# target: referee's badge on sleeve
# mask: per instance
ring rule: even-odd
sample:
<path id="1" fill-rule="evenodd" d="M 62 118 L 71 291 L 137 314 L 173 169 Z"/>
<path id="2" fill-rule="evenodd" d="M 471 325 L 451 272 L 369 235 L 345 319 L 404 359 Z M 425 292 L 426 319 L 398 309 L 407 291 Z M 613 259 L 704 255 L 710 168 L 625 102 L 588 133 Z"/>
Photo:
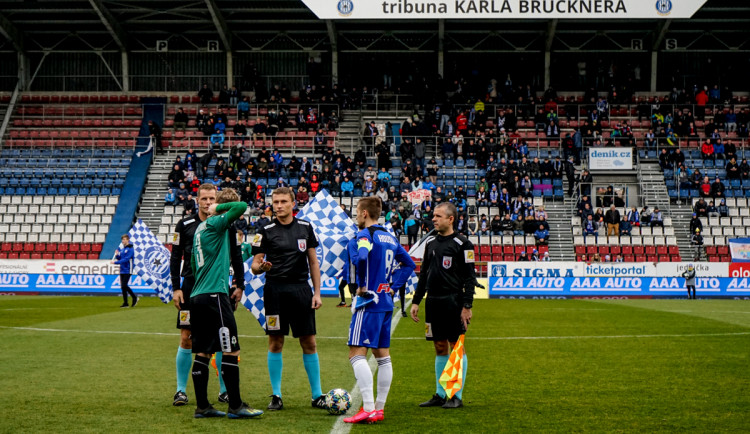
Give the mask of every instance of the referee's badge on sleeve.
<path id="1" fill-rule="evenodd" d="M 433 336 L 431 323 L 425 323 L 425 337 L 428 338 L 432 338 Z"/>
<path id="2" fill-rule="evenodd" d="M 302 252 L 306 251 L 307 247 L 306 243 L 306 239 L 298 239 L 297 241 L 298 245 L 298 249 Z"/>
<path id="3" fill-rule="evenodd" d="M 475 258 L 474 251 L 472 250 L 466 250 L 465 249 L 464 254 L 465 263 L 473 263 L 475 262 Z"/>
<path id="4" fill-rule="evenodd" d="M 268 315 L 270 316 L 266 316 L 266 326 L 267 330 L 276 331 L 280 330 L 279 315 Z"/>
<path id="5" fill-rule="evenodd" d="M 452 264 L 452 260 L 453 258 L 449 256 L 444 256 L 443 259 L 442 264 L 443 268 L 448 269 L 450 269 Z"/>
<path id="6" fill-rule="evenodd" d="M 175 232 L 173 235 L 173 239 L 172 243 L 175 244 L 179 244 L 180 240 L 180 234 L 179 232 Z"/>
<path id="7" fill-rule="evenodd" d="M 263 236 L 262 234 L 255 234 L 251 242 L 251 245 L 254 247 L 260 247 L 261 245 L 262 240 Z"/>

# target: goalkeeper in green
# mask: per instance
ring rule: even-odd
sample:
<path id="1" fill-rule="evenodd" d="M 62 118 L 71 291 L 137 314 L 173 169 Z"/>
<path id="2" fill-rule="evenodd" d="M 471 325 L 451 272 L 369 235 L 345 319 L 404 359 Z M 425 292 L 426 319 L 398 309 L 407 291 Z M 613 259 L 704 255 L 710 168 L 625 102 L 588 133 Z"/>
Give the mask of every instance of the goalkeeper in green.
<path id="1" fill-rule="evenodd" d="M 236 289 L 230 298 L 227 292 L 230 261 L 230 238 L 226 235 L 232 223 L 244 213 L 247 206 L 232 189 L 223 189 L 218 196 L 216 203 L 209 208 L 209 218 L 202 222 L 196 230 L 193 242 L 192 259 L 192 267 L 196 278 L 195 285 L 190 296 L 192 335 L 192 351 L 195 355 L 192 373 L 197 406 L 194 417 L 198 418 L 227 416 L 234 419 L 257 417 L 261 415 L 262 411 L 253 409 L 243 402 L 240 395 L 238 362 L 240 349 L 234 311 L 242 295 L 242 290 Z M 210 354 L 222 351 L 223 355 L 221 370 L 229 397 L 228 414 L 217 410 L 208 402 L 207 394 Z"/>

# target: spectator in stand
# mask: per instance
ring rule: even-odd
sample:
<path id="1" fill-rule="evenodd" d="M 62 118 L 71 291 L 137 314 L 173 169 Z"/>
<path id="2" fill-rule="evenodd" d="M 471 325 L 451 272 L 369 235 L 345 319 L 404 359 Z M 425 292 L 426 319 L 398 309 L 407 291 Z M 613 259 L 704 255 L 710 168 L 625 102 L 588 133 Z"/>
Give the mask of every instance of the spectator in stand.
<path id="1" fill-rule="evenodd" d="M 266 134 L 267 129 L 266 124 L 261 121 L 260 118 L 256 118 L 255 126 L 253 124 L 253 135 L 252 133 L 253 144 L 257 144 L 257 139 L 262 138 L 262 143 L 265 144 Z"/>
<path id="2" fill-rule="evenodd" d="M 737 116 L 734 111 L 731 107 L 725 117 L 725 123 L 724 130 L 726 133 L 733 132 L 737 132 Z"/>
<path id="3" fill-rule="evenodd" d="M 198 95 L 200 98 L 201 104 L 206 105 L 211 103 L 213 98 L 213 92 L 208 86 L 208 84 L 204 83 L 201 89 L 199 90 Z"/>
<path id="4" fill-rule="evenodd" d="M 623 216 L 620 222 L 619 229 L 619 235 L 622 236 L 631 236 L 632 226 L 630 222 L 628 220 L 626 216 Z"/>
<path id="5" fill-rule="evenodd" d="M 242 146 L 247 138 L 248 132 L 244 120 L 239 120 L 233 128 L 233 134 L 239 141 Z"/>
<path id="6" fill-rule="evenodd" d="M 697 228 L 696 228 L 691 237 L 691 245 L 696 247 L 700 247 L 704 244 L 704 240 L 702 235 L 701 234 L 702 230 Z M 700 248 L 696 251 L 698 252 L 697 257 L 699 261 L 700 258 Z"/>
<path id="7" fill-rule="evenodd" d="M 210 151 L 215 152 L 217 147 L 219 148 L 217 152 L 222 154 L 225 140 L 225 136 L 218 128 L 215 133 L 210 136 Z"/>
<path id="8" fill-rule="evenodd" d="M 176 188 L 180 186 L 180 184 L 184 183 L 185 179 L 183 170 L 181 169 L 179 164 L 175 164 L 173 168 L 168 177 L 168 186 L 171 188 Z"/>
<path id="9" fill-rule="evenodd" d="M 650 225 L 652 228 L 657 226 L 662 227 L 664 227 L 663 221 L 663 217 L 662 213 L 658 207 L 655 207 L 650 220 Z"/>
<path id="10" fill-rule="evenodd" d="M 708 176 L 705 176 L 699 186 L 700 196 L 705 198 L 707 197 L 711 197 L 712 195 L 712 186 L 709 180 Z"/>
<path id="11" fill-rule="evenodd" d="M 172 188 L 169 188 L 165 196 L 164 203 L 165 206 L 176 206 L 177 204 L 177 199 L 175 194 Z"/>
<path id="12" fill-rule="evenodd" d="M 534 118 L 535 132 L 538 134 L 540 130 L 544 132 L 548 124 L 547 116 L 544 112 L 543 108 L 539 108 Z"/>
<path id="13" fill-rule="evenodd" d="M 594 221 L 593 216 L 589 214 L 586 220 L 583 225 L 583 232 L 584 242 L 585 242 L 587 235 L 593 235 L 598 242 L 598 224 Z"/>
<path id="14" fill-rule="evenodd" d="M 750 179 L 750 163 L 749 165 L 747 159 L 743 158 L 740 164 L 739 168 L 742 180 Z"/>
<path id="15" fill-rule="evenodd" d="M 186 131 L 186 127 L 189 121 L 188 115 L 184 111 L 182 107 L 180 107 L 175 114 L 173 120 L 173 125 L 175 131 L 179 130 Z"/>
<path id="16" fill-rule="evenodd" d="M 540 224 L 537 230 L 534 232 L 535 242 L 537 246 L 542 245 L 547 245 L 550 236 L 549 232 L 544 225 Z"/>
<path id="17" fill-rule="evenodd" d="M 719 141 L 713 145 L 713 149 L 714 159 L 721 159 L 721 160 L 725 159 L 725 147 L 723 143 L 724 142 Z"/>
<path id="18" fill-rule="evenodd" d="M 492 219 L 490 223 L 490 230 L 492 234 L 498 236 L 502 235 L 503 230 L 501 226 L 502 222 L 499 215 L 495 215 Z M 506 216 L 509 217 L 509 215 Z"/>
<path id="19" fill-rule="evenodd" d="M 371 121 L 368 125 L 367 123 L 363 132 L 363 139 L 366 144 L 371 146 L 375 145 L 375 138 L 379 135 L 377 127 L 375 121 Z"/>
<path id="20" fill-rule="evenodd" d="M 698 213 L 693 213 L 690 222 L 690 233 L 694 233 L 696 229 L 700 229 L 701 231 L 703 230 L 703 226 L 701 221 L 697 214 Z"/>
<path id="21" fill-rule="evenodd" d="M 719 217 L 728 217 L 729 215 L 729 210 L 727 205 L 726 204 L 726 200 L 722 198 L 719 205 L 717 209 L 719 213 Z"/>
<path id="22" fill-rule="evenodd" d="M 321 154 L 327 149 L 327 145 L 328 141 L 325 133 L 322 128 L 319 128 L 316 134 L 313 139 L 313 149 L 315 154 Z"/>
<path id="23" fill-rule="evenodd" d="M 631 225 L 632 226 L 640 227 L 640 214 L 637 210 L 636 207 L 632 207 L 626 214 L 626 217 L 628 221 Z"/>
<path id="24" fill-rule="evenodd" d="M 366 196 L 371 196 L 375 194 L 375 183 L 372 179 L 372 178 L 368 176 L 365 180 L 364 184 L 363 185 L 363 195 Z"/>
<path id="25" fill-rule="evenodd" d="M 477 225 L 477 231 L 479 235 L 486 236 L 490 235 L 490 222 L 487 218 L 486 214 L 482 214 L 479 221 Z"/>
<path id="26" fill-rule="evenodd" d="M 717 218 L 720 216 L 718 210 L 714 205 L 714 201 L 710 201 L 708 205 L 707 211 L 709 219 L 710 218 Z"/>
<path id="27" fill-rule="evenodd" d="M 708 217 L 708 203 L 706 203 L 704 199 L 701 197 L 695 204 L 693 208 L 694 212 L 695 213 L 696 213 L 698 217 Z"/>
<path id="28" fill-rule="evenodd" d="M 716 177 L 714 182 L 715 183 L 711 184 L 711 188 L 710 191 L 711 197 L 717 198 L 721 198 L 725 197 L 725 187 L 724 185 L 719 178 L 720 177 Z"/>
<path id="29" fill-rule="evenodd" d="M 741 178 L 741 173 L 738 165 L 735 158 L 733 156 L 725 166 L 727 179 L 732 180 Z"/>
<path id="30" fill-rule="evenodd" d="M 238 119 L 243 120 L 249 120 L 250 108 L 248 97 L 243 97 L 242 101 L 238 102 L 236 106 L 238 115 Z"/>
<path id="31" fill-rule="evenodd" d="M 353 195 L 354 185 L 352 181 L 347 177 L 344 177 L 344 181 L 341 184 L 341 191 L 343 196 L 346 197 L 352 197 Z"/>
<path id="32" fill-rule="evenodd" d="M 620 213 L 616 208 L 614 204 L 610 205 L 610 209 L 606 212 L 603 220 L 606 225 L 607 229 L 607 238 L 611 235 L 618 236 L 620 232 L 619 226 L 621 219 Z"/>
<path id="33" fill-rule="evenodd" d="M 154 142 L 154 148 L 159 152 L 163 152 L 162 137 L 162 130 L 161 126 L 156 123 L 152 120 L 149 120 L 148 123 L 149 135 L 150 139 Z"/>
<path id="34" fill-rule="evenodd" d="M 550 121 L 546 127 L 546 135 L 548 138 L 552 138 L 557 139 L 560 135 L 558 126 L 554 121 Z"/>

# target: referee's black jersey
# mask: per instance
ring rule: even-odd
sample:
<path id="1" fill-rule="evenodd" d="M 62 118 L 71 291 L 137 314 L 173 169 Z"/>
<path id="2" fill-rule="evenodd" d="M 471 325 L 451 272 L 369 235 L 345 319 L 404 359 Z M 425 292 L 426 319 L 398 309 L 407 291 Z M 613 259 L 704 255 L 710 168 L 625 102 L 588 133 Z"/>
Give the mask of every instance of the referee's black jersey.
<path id="1" fill-rule="evenodd" d="M 195 232 L 201 221 L 197 214 L 185 217 L 176 224 L 172 242 L 172 247 L 170 259 L 170 272 L 173 289 L 180 289 L 180 277 L 193 277 L 193 272 L 191 264 L 192 251 L 194 236 Z M 233 283 L 244 290 L 244 268 L 242 259 L 241 248 L 238 243 L 237 232 L 233 224 L 228 232 L 230 239 L 230 248 L 231 264 L 234 276 Z"/>
<path id="2" fill-rule="evenodd" d="M 464 306 L 469 306 L 473 305 L 474 289 L 476 281 L 474 265 L 474 246 L 466 237 L 454 231 L 453 235 L 445 236 L 437 236 L 426 244 L 417 287 L 413 300 L 413 304 L 419 304 L 428 290 L 430 296 L 444 296 L 454 294 L 462 294 Z"/>
<path id="3" fill-rule="evenodd" d="M 307 253 L 308 249 L 318 247 L 319 243 L 314 233 L 312 225 L 307 221 L 294 218 L 289 225 L 282 225 L 277 218 L 272 223 L 261 228 L 252 239 L 252 254 L 266 254 L 266 261 L 272 264 L 271 269 L 265 273 L 267 280 L 283 283 L 306 283 L 310 275 Z"/>

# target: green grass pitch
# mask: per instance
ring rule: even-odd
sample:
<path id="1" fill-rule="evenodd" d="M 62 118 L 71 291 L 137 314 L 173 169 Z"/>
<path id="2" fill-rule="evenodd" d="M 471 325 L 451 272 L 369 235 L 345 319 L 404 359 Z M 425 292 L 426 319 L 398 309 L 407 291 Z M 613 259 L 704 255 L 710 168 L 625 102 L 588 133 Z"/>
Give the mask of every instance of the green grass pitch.
<path id="1" fill-rule="evenodd" d="M 646 300 L 612 301 L 557 300 L 477 300 L 466 344 L 469 367 L 463 410 L 420 409 L 416 405 L 434 394 L 434 356 L 432 345 L 423 339 L 423 326 L 403 317 L 395 330 L 391 351 L 394 367 L 394 379 L 386 408 L 386 420 L 375 426 L 353 426 L 351 432 L 558 432 L 585 431 L 608 432 L 747 432 L 750 428 L 750 303 L 725 300 Z M 256 430 L 263 432 L 330 432 L 337 418 L 310 407 L 309 391 L 297 340 L 288 340 L 284 356 L 283 391 L 286 410 L 275 413 L 268 412 L 259 420 L 194 420 L 192 382 L 188 383 L 189 406 L 178 408 L 170 406 L 175 388 L 174 360 L 178 341 L 174 308 L 154 298 L 143 299 L 135 309 L 119 309 L 120 299 L 115 297 L 0 297 L 0 394 L 3 410 L 0 416 L 0 432 L 164 432 L 175 433 Z M 334 299 L 328 298 L 318 315 L 319 350 L 324 391 L 338 386 L 351 390 L 354 383 L 345 345 L 350 314 L 347 309 L 336 309 Z M 266 340 L 252 315 L 243 310 L 237 313 L 241 342 L 241 386 L 244 400 L 264 410 L 271 390 L 266 367 Z M 209 399 L 215 403 L 219 382 L 212 376 L 209 386 Z"/>

